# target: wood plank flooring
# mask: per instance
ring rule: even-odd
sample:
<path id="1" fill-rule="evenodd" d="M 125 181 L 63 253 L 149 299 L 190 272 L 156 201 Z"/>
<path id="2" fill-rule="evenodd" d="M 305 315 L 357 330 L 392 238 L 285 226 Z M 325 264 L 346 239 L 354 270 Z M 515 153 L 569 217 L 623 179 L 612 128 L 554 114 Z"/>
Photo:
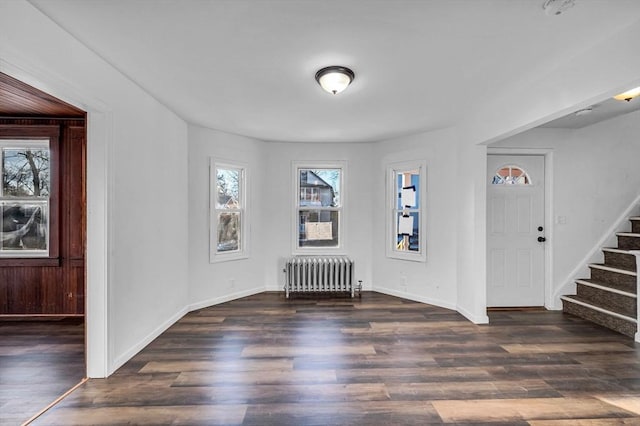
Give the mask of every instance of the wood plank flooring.
<path id="1" fill-rule="evenodd" d="M 0 318 L 0 425 L 19 425 L 26 421 L 82 380 L 85 375 L 84 342 L 84 320 L 79 318 L 20 320 Z"/>
<path id="2" fill-rule="evenodd" d="M 280 293 L 264 293 L 193 312 L 185 316 L 108 379 L 90 380 L 37 420 L 35 425 L 138 424 L 249 425 L 369 425 L 434 424 L 581 425 L 640 424 L 640 348 L 629 338 L 559 312 L 490 312 L 491 325 L 473 325 L 456 312 L 376 293 L 364 292 L 361 299 L 321 298 L 286 298 Z"/>

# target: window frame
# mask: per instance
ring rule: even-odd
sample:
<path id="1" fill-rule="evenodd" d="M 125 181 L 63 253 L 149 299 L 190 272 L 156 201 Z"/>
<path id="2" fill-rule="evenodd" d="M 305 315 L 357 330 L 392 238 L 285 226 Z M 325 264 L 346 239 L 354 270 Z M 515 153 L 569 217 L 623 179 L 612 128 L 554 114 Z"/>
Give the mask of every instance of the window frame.
<path id="1" fill-rule="evenodd" d="M 388 258 L 418 262 L 426 262 L 427 242 L 426 233 L 426 215 L 427 193 L 426 187 L 427 183 L 427 166 L 425 160 L 416 160 L 414 161 L 407 161 L 387 163 L 386 168 L 386 202 L 387 206 L 386 211 L 386 255 Z M 403 210 L 407 210 L 418 213 L 418 237 L 419 251 L 403 251 L 397 250 L 397 234 L 398 223 L 397 214 Z M 398 173 L 417 169 L 419 172 L 419 206 L 415 208 L 405 209 L 398 209 L 397 204 L 398 197 L 397 180 Z"/>
<path id="2" fill-rule="evenodd" d="M 210 200 L 209 213 L 210 231 L 209 235 L 210 255 L 210 263 L 215 263 L 245 259 L 249 257 L 249 232 L 248 179 L 249 174 L 248 167 L 245 163 L 214 158 L 210 158 L 210 177 L 209 188 Z M 240 205 L 238 208 L 217 209 L 217 173 L 218 169 L 231 170 L 235 170 L 239 171 L 240 181 L 238 190 L 239 194 L 238 200 Z M 239 213 L 240 228 L 239 249 L 230 251 L 218 251 L 218 225 L 219 213 Z"/>
<path id="3" fill-rule="evenodd" d="M 0 256 L 0 266 L 60 266 L 60 187 L 61 183 L 60 174 L 60 126 L 48 125 L 0 125 L 0 140 L 7 140 L 42 141 L 41 143 L 35 142 L 40 146 L 44 146 L 44 141 L 48 141 L 49 157 L 49 171 L 50 181 L 48 223 L 48 253 L 16 253 Z"/>
<path id="4" fill-rule="evenodd" d="M 335 160 L 337 161 L 296 161 L 292 162 L 292 190 L 293 194 L 292 207 L 292 238 L 291 245 L 293 255 L 320 255 L 324 254 L 339 255 L 346 255 L 346 232 L 344 224 L 346 223 L 346 203 L 345 190 L 347 183 L 347 161 Z M 336 169 L 340 170 L 340 203 L 338 207 L 304 206 L 300 206 L 300 170 L 313 170 L 315 169 Z M 299 245 L 299 238 L 300 226 L 299 219 L 301 210 L 311 210 L 334 211 L 338 213 L 338 244 L 334 247 L 305 247 Z"/>
<path id="5" fill-rule="evenodd" d="M 499 168 L 495 171 L 490 183 L 492 185 L 503 186 L 516 187 L 529 186 L 534 185 L 528 173 L 525 168 L 513 163 L 507 163 Z M 513 179 L 513 169 L 523 172 L 518 177 L 517 181 Z M 505 177 L 505 176 L 500 175 L 500 171 L 509 168 L 509 176 Z M 500 182 L 496 182 L 496 178 L 500 178 Z M 520 178 L 524 178 L 524 182 L 519 181 Z"/>

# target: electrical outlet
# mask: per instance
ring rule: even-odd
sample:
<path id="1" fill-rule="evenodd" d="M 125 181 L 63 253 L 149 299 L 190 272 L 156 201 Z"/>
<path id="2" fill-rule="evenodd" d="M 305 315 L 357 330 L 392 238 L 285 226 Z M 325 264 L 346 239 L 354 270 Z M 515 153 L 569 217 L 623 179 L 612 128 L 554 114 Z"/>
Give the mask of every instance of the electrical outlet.
<path id="1" fill-rule="evenodd" d="M 400 288 L 405 291 L 407 290 L 408 283 L 407 276 L 403 274 L 402 273 L 401 278 Z"/>

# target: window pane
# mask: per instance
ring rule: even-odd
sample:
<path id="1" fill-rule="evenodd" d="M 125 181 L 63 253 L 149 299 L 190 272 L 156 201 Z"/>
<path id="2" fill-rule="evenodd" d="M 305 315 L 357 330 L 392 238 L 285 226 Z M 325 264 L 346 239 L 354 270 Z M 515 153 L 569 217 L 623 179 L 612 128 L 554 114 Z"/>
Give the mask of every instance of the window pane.
<path id="1" fill-rule="evenodd" d="M 35 252 L 48 250 L 48 202 L 0 202 L 0 208 L 2 216 L 2 230 L 0 233 L 0 251 L 10 251 Z"/>
<path id="2" fill-rule="evenodd" d="M 240 187 L 241 171 L 237 169 L 226 169 L 216 168 L 217 184 L 217 197 L 216 208 L 221 209 L 235 209 L 240 207 Z"/>
<path id="3" fill-rule="evenodd" d="M 531 183 L 530 179 L 528 175 L 525 171 L 520 168 L 516 166 L 506 166 L 496 171 L 491 183 L 495 185 L 530 185 Z"/>
<path id="4" fill-rule="evenodd" d="M 299 199 L 299 206 L 312 206 L 335 207 L 340 206 L 340 193 L 341 169 L 299 169 L 299 186 L 300 190 Z"/>
<path id="5" fill-rule="evenodd" d="M 419 208 L 420 198 L 419 200 L 420 188 L 419 189 L 420 181 L 420 174 L 419 170 L 408 170 L 406 171 L 396 171 L 396 177 L 397 199 L 396 208 L 401 209 L 406 207 Z"/>
<path id="6" fill-rule="evenodd" d="M 399 251 L 413 251 L 417 252 L 420 251 L 419 224 L 419 212 L 411 212 L 405 213 L 401 212 L 397 212 L 397 218 L 396 222 L 397 230 L 396 246 L 395 249 Z"/>
<path id="7" fill-rule="evenodd" d="M 11 196 L 22 197 L 33 196 L 37 197 L 49 195 L 50 179 L 49 163 L 50 157 L 48 149 L 4 148 L 2 154 L 3 197 Z"/>
<path id="8" fill-rule="evenodd" d="M 338 247 L 339 225 L 339 212 L 334 210 L 303 210 L 299 212 L 299 219 L 298 223 L 299 231 L 298 243 L 299 247 Z"/>
<path id="9" fill-rule="evenodd" d="M 222 252 L 235 251 L 240 249 L 240 213 L 236 212 L 218 213 L 217 242 L 217 252 Z"/>

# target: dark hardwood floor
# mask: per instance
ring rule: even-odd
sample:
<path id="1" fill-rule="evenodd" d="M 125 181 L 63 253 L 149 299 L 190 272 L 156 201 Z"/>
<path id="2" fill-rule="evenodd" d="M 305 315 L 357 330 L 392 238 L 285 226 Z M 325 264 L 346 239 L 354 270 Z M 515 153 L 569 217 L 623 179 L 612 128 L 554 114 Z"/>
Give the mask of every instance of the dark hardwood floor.
<path id="1" fill-rule="evenodd" d="M 631 339 L 559 312 L 490 312 L 491 325 L 474 325 L 453 311 L 366 291 L 361 299 L 327 298 L 294 298 L 287 301 L 281 293 L 264 293 L 189 313 L 106 380 L 90 380 L 33 423 L 39 425 L 135 424 L 268 425 L 383 425 L 419 424 L 592 425 L 640 424 L 640 350 Z"/>
<path id="2" fill-rule="evenodd" d="M 85 375 L 84 340 L 84 320 L 80 318 L 22 320 L 0 318 L 0 425 L 19 425 L 29 419 L 83 379 Z"/>

